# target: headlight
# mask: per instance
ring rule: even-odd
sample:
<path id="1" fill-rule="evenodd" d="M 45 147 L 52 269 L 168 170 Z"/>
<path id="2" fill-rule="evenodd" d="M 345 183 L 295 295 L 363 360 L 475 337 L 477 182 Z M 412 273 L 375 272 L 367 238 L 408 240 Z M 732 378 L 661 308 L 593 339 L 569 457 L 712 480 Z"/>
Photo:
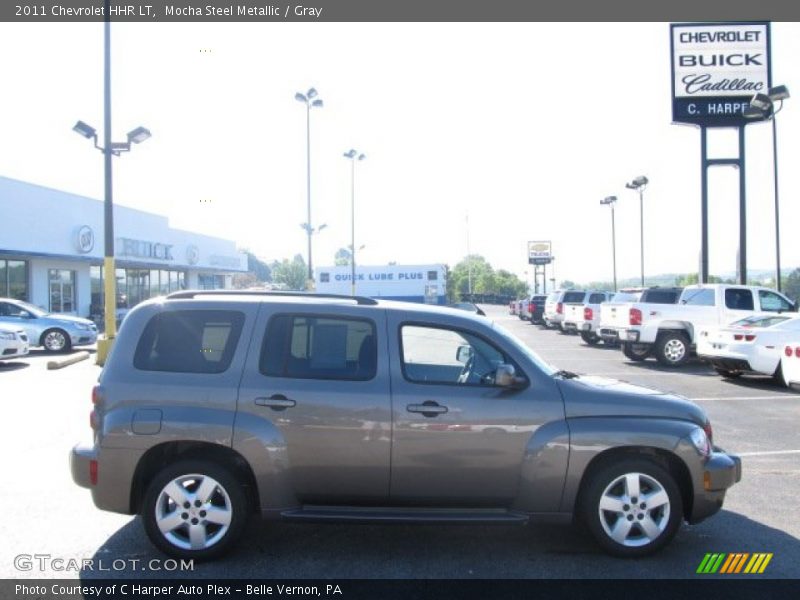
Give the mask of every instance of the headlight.
<path id="1" fill-rule="evenodd" d="M 0 339 L 13 340 L 15 339 L 15 334 L 12 332 L 0 332 Z"/>
<path id="2" fill-rule="evenodd" d="M 88 324 L 78 322 L 74 323 L 74 324 L 77 329 L 87 331 L 91 329 L 91 326 Z"/>
<path id="3" fill-rule="evenodd" d="M 698 427 L 692 431 L 692 432 L 688 437 L 700 455 L 706 457 L 710 457 L 712 449 L 710 441 L 704 430 Z"/>

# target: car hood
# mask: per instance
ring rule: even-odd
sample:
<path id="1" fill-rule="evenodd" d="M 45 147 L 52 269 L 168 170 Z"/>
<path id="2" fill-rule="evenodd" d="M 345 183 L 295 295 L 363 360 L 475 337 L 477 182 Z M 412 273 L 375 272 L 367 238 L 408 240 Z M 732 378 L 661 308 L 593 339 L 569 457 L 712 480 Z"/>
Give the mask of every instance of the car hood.
<path id="1" fill-rule="evenodd" d="M 52 314 L 42 318 L 52 322 L 56 322 L 60 323 L 69 324 L 78 323 L 86 325 L 91 325 L 94 323 L 87 319 L 79 317 L 68 315 L 52 315 Z"/>
<path id="2" fill-rule="evenodd" d="M 572 379 L 559 379 L 558 383 L 564 399 L 567 418 L 592 417 L 644 417 L 677 419 L 693 422 L 701 426 L 705 424 L 707 418 L 703 409 L 683 397 L 676 394 L 663 392 L 621 381 L 595 376 L 582 376 Z"/>

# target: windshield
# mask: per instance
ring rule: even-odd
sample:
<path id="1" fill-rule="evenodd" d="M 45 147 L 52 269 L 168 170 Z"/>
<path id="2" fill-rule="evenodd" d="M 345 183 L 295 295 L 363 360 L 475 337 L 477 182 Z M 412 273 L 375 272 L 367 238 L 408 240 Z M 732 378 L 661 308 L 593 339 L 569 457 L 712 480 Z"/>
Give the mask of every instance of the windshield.
<path id="1" fill-rule="evenodd" d="M 18 301 L 14 303 L 31 313 L 37 317 L 42 317 L 50 314 L 39 307 L 29 303 L 22 301 Z"/>
<path id="2" fill-rule="evenodd" d="M 517 338 L 510 332 L 496 322 L 491 322 L 495 331 L 508 343 L 531 360 L 537 367 L 547 374 L 552 376 L 559 370 L 544 360 L 535 352 Z"/>

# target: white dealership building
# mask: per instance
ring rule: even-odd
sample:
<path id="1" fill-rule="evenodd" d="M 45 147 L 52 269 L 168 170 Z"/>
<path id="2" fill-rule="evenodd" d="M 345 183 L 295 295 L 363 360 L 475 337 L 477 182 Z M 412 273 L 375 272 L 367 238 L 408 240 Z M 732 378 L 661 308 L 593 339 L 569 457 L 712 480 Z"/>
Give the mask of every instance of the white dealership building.
<path id="1" fill-rule="evenodd" d="M 28 301 L 52 312 L 82 316 L 101 315 L 103 303 L 103 239 L 104 206 L 102 201 L 3 177 L 0 178 L 0 297 L 12 297 Z M 183 289 L 230 288 L 233 274 L 247 271 L 247 256 L 237 250 L 233 241 L 171 228 L 166 217 L 115 204 L 114 210 L 117 304 L 122 311 L 148 298 Z"/>
<path id="2" fill-rule="evenodd" d="M 355 291 L 357 295 L 377 298 L 436 304 L 446 304 L 446 267 L 442 264 L 417 265 L 356 266 Z M 352 288 L 351 266 L 315 267 L 315 284 L 317 293 L 351 294 Z"/>

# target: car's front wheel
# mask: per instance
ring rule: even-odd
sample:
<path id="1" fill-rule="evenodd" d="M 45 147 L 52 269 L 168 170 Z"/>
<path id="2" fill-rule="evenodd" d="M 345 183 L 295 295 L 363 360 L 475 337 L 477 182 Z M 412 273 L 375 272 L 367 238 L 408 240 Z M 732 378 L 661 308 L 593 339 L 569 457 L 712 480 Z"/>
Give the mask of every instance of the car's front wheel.
<path id="1" fill-rule="evenodd" d="M 69 351 L 71 347 L 71 340 L 68 334 L 62 329 L 53 328 L 45 331 L 40 338 L 40 343 L 47 352 L 56 353 Z"/>
<path id="2" fill-rule="evenodd" d="M 141 509 L 141 513 L 146 533 L 154 545 L 167 554 L 179 558 L 203 560 L 218 557 L 229 551 L 241 535 L 249 515 L 247 498 L 241 482 L 225 468 L 214 463 L 198 460 L 183 460 L 167 466 L 157 474 L 148 487 Z"/>
<path id="3" fill-rule="evenodd" d="M 628 342 L 622 342 L 622 351 L 625 357 L 630 360 L 638 362 L 646 359 L 651 353 L 652 349 L 650 345 Z"/>
<path id="4" fill-rule="evenodd" d="M 667 544 L 676 534 L 683 516 L 681 495 L 673 477 L 669 472 L 649 460 L 629 458 L 602 468 L 592 475 L 586 486 L 582 504 L 582 516 L 596 540 L 608 552 L 619 557 L 637 557 L 647 555 L 657 551 Z"/>

